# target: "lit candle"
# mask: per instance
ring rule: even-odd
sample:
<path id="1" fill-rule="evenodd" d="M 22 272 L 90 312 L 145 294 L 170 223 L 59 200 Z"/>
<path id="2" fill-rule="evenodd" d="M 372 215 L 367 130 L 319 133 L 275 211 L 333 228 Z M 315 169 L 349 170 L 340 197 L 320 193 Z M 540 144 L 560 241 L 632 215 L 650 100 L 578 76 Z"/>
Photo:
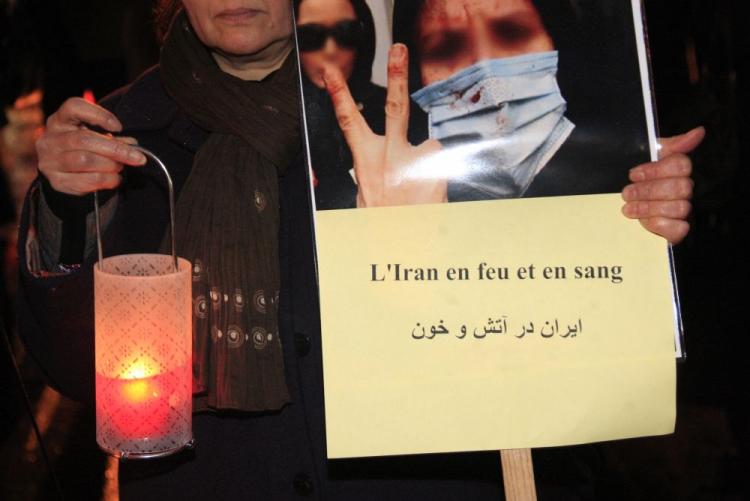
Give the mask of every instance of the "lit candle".
<path id="1" fill-rule="evenodd" d="M 102 389 L 103 402 L 118 402 L 118 404 L 100 412 L 107 412 L 115 434 L 124 442 L 147 442 L 168 434 L 174 424 L 170 418 L 174 410 L 186 404 L 180 396 L 181 390 L 179 374 L 185 371 L 184 367 L 165 373 L 158 373 L 151 368 L 155 365 L 138 359 L 116 378 L 97 377 L 97 383 Z"/>
<path id="2" fill-rule="evenodd" d="M 159 399 L 159 388 L 152 377 L 153 371 L 148 368 L 150 364 L 147 365 L 144 361 L 138 360 L 120 375 L 119 379 L 123 380 L 121 386 L 122 396 L 124 400 L 135 404 L 139 404 L 151 399 Z"/>

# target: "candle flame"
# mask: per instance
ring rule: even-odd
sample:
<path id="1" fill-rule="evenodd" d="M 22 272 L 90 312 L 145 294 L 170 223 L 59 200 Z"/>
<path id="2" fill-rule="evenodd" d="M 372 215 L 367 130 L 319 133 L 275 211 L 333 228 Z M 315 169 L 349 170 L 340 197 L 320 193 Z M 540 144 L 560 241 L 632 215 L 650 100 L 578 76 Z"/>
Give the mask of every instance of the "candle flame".
<path id="1" fill-rule="evenodd" d="M 153 371 L 150 368 L 144 361 L 139 359 L 135 362 L 121 374 L 121 379 L 142 379 L 151 376 Z"/>

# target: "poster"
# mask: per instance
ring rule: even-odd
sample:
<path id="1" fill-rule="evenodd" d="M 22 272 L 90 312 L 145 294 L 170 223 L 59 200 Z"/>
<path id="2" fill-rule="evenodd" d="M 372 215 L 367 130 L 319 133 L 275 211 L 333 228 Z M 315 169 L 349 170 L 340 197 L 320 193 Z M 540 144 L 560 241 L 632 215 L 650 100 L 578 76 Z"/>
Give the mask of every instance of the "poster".
<path id="1" fill-rule="evenodd" d="M 640 4 L 636 0 L 576 1 L 540 0 L 434 0 L 385 2 L 345 0 L 309 0 L 295 3 L 307 147 L 313 197 L 321 309 L 328 456 L 332 458 L 553 446 L 670 433 L 675 420 L 675 348 L 679 324 L 667 243 L 620 215 L 620 190 L 627 184 L 628 169 L 656 157 L 656 139 Z M 393 43 L 387 72 L 376 64 L 377 33 L 388 33 Z M 337 89 L 332 100 L 325 86 Z"/>

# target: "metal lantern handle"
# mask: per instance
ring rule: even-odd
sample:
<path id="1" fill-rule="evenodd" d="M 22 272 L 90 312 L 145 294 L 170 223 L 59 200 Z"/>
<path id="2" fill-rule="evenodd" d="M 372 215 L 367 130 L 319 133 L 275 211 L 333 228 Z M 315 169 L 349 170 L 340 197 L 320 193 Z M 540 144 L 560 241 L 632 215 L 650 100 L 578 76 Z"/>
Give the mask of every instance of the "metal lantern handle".
<path id="1" fill-rule="evenodd" d="M 173 183 L 170 175 L 164 163 L 152 152 L 140 146 L 132 146 L 154 161 L 162 170 L 167 182 L 169 197 L 170 219 L 171 252 L 173 264 L 174 272 L 177 272 L 179 268 L 176 253 L 175 220 L 175 208 Z M 94 191 L 94 206 L 97 246 L 99 265 L 100 270 L 103 270 L 103 249 L 101 235 L 101 222 L 98 195 L 98 191 Z"/>

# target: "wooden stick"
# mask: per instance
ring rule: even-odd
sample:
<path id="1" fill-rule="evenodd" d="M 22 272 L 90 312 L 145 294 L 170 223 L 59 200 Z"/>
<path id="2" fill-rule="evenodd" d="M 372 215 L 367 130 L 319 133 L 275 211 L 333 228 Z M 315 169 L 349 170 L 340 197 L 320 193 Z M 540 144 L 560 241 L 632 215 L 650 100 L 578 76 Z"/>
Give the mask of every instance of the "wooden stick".
<path id="1" fill-rule="evenodd" d="M 500 450 L 502 466 L 505 495 L 507 501 L 537 501 L 536 491 L 531 453 L 531 449 Z"/>

